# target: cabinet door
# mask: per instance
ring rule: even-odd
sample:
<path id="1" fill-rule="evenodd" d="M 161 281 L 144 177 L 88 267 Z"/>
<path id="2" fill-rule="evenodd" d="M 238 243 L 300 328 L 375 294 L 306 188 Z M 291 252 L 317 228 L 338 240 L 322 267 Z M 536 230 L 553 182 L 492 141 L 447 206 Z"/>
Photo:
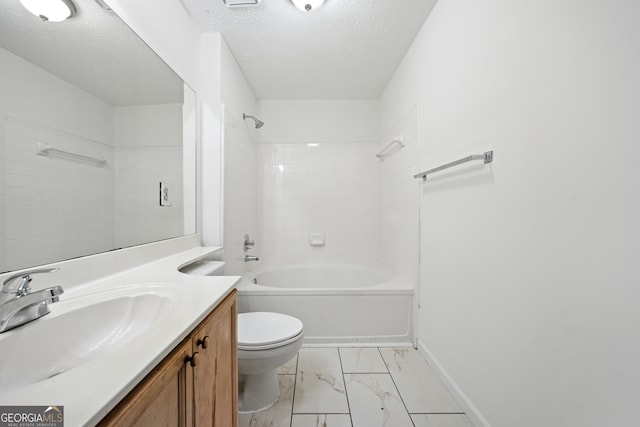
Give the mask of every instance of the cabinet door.
<path id="1" fill-rule="evenodd" d="M 192 408 L 186 403 L 192 401 L 192 391 L 190 386 L 193 372 L 191 367 L 185 363 L 185 358 L 191 355 L 192 344 L 189 340 L 179 346 L 166 358 L 113 410 L 100 422 L 99 427 L 125 426 L 130 427 L 187 427 Z"/>
<path id="2" fill-rule="evenodd" d="M 235 295 L 235 289 L 214 311 L 196 332 L 193 340 L 194 350 L 200 353 L 200 360 L 194 370 L 194 419 L 196 427 L 237 427 L 237 353 L 236 319 L 237 315 Z"/>

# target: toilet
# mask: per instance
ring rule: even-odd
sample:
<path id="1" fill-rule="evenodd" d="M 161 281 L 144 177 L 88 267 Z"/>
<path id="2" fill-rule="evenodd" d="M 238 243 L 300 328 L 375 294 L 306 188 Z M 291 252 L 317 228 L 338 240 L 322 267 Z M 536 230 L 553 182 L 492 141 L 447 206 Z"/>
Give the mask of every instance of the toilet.
<path id="1" fill-rule="evenodd" d="M 268 312 L 251 312 L 238 314 L 238 369 L 240 381 L 239 412 L 253 412 L 268 408 L 278 400 L 280 393 L 277 368 L 291 359 L 297 354 L 301 346 L 303 337 L 303 324 L 299 319 L 284 314 Z"/>
<path id="2" fill-rule="evenodd" d="M 238 405 L 239 411 L 244 413 L 262 410 L 270 407 L 278 400 L 280 393 L 277 371 L 278 367 L 290 360 L 298 353 L 303 341 L 303 324 L 299 319 L 285 314 L 268 312 L 251 312 L 237 314 L 238 351 L 239 397 Z M 222 275 L 225 263 L 221 261 L 200 261 L 180 269 L 182 273 L 201 275 Z"/>

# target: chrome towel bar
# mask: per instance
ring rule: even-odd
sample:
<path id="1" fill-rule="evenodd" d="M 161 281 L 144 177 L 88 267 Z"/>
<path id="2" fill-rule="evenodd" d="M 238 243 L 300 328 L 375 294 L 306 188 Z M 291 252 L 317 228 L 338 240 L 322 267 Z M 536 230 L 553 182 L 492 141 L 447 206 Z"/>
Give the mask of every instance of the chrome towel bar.
<path id="1" fill-rule="evenodd" d="M 421 178 L 426 181 L 427 179 L 427 175 L 455 166 L 471 161 L 478 160 L 483 160 L 485 164 L 492 162 L 493 158 L 493 151 L 488 151 L 484 153 L 479 155 L 471 155 L 455 161 L 446 164 L 426 171 L 420 173 L 413 176 L 415 178 Z"/>

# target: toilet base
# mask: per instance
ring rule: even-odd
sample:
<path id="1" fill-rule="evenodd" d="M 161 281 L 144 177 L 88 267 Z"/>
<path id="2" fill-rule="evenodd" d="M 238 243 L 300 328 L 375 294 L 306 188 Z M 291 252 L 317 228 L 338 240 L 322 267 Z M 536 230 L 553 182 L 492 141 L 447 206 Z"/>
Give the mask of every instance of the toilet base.
<path id="1" fill-rule="evenodd" d="M 251 375 L 243 375 L 244 379 L 244 389 L 240 394 L 238 404 L 238 408 L 240 413 L 254 412 L 266 409 L 272 406 L 276 403 L 280 395 L 279 381 L 277 374 L 277 369 L 271 369 L 264 373 Z"/>

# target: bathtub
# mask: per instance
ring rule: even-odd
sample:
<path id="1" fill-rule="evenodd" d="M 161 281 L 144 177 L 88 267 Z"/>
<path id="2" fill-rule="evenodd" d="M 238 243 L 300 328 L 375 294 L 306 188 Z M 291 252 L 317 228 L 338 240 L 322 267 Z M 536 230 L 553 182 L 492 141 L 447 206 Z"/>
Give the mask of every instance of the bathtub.
<path id="1" fill-rule="evenodd" d="M 373 345 L 412 343 L 413 301 L 413 287 L 411 283 L 398 279 L 382 269 L 355 265 L 330 265 L 295 265 L 262 268 L 255 272 L 246 273 L 238 285 L 238 312 L 271 311 L 292 315 L 303 321 L 305 334 L 304 343 L 308 345 L 318 344 Z"/>

